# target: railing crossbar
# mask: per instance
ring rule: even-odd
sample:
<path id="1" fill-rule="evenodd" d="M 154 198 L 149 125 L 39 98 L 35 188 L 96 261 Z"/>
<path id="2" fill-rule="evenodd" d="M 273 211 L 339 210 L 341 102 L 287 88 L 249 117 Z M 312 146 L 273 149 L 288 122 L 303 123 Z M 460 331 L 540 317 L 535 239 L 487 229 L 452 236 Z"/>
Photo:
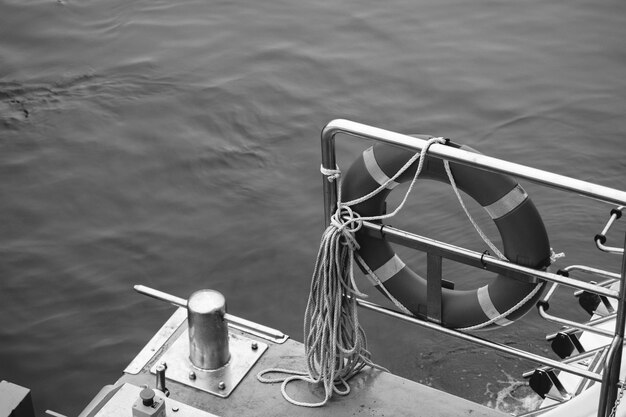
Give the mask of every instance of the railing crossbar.
<path id="1" fill-rule="evenodd" d="M 487 347 L 544 365 L 599 382 L 603 379 L 600 374 L 583 369 L 579 367 L 575 366 L 518 349 L 452 329 L 447 328 L 431 322 L 419 319 L 413 316 L 397 311 L 357 298 L 357 303 L 360 307 L 404 321 L 418 326 L 427 328 L 467 341 Z"/>
<path id="2" fill-rule="evenodd" d="M 527 277 L 537 278 L 545 281 L 554 282 L 573 288 L 587 291 L 615 299 L 619 298 L 619 292 L 611 289 L 549 272 L 522 266 L 481 253 L 395 228 L 391 226 L 364 221 L 363 228 L 372 236 L 415 249 L 443 257 L 461 263 L 490 271 L 496 273 L 500 273 L 520 279 Z"/>

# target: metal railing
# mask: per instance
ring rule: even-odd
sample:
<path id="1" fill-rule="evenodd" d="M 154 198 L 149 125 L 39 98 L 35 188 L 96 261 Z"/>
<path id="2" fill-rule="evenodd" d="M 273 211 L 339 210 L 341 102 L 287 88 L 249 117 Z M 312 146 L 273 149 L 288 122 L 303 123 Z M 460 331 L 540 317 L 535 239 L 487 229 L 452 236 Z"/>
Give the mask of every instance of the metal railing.
<path id="1" fill-rule="evenodd" d="M 607 351 L 603 354 L 604 364 L 590 370 L 571 364 L 573 360 L 558 361 L 498 343 L 440 325 L 440 311 L 428 312 L 425 320 L 374 304 L 357 298 L 358 306 L 426 328 L 538 363 L 542 365 L 577 375 L 588 380 L 602 383 L 597 416 L 602 417 L 609 415 L 617 397 L 618 389 L 622 384 L 619 379 L 625 324 L 626 296 L 623 290 L 626 276 L 626 259 L 623 248 L 605 247 L 606 235 L 613 222 L 621 216 L 621 210 L 626 204 L 626 192 L 483 155 L 440 144 L 432 144 L 428 151 L 431 156 L 497 173 L 505 174 L 557 189 L 576 193 L 586 197 L 617 205 L 602 233 L 596 236 L 596 243 L 601 250 L 622 255 L 621 275 L 583 266 L 573 266 L 569 268 L 620 281 L 619 291 L 605 285 L 585 282 L 568 276 L 567 272 L 554 273 L 525 267 L 481 253 L 411 233 L 382 224 L 363 222 L 363 227 L 369 235 L 425 252 L 427 256 L 427 270 L 435 272 L 433 277 L 429 272 L 427 279 L 441 280 L 441 263 L 443 258 L 507 276 L 520 277 L 536 282 L 540 280 L 551 282 L 551 287 L 538 305 L 541 315 L 545 318 L 578 330 L 589 330 L 611 338 Z M 548 302 L 559 284 L 610 299 L 616 300 L 615 329 L 607 332 L 593 327 L 594 322 L 578 323 L 546 314 Z M 335 139 L 338 134 L 386 143 L 416 152 L 420 152 L 426 140 L 346 120 L 338 119 L 327 124 L 321 134 L 322 158 L 322 167 L 328 170 L 336 169 Z M 323 182 L 325 217 L 327 226 L 337 206 L 337 183 L 328 181 L 325 176 Z"/>

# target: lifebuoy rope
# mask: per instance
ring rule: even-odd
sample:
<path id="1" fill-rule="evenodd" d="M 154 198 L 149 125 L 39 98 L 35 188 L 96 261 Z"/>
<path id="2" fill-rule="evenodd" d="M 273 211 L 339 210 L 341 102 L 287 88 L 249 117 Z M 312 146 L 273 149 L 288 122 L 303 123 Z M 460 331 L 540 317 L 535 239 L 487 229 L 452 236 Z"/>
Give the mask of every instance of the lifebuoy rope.
<path id="1" fill-rule="evenodd" d="M 503 260 L 508 260 L 504 254 L 496 247 L 477 224 L 469 212 L 458 189 L 448 161 L 444 160 L 444 166 L 451 185 L 457 198 L 467 217 L 477 232 L 483 240 L 496 255 Z M 545 283 L 540 283 L 525 297 L 515 305 L 506 311 L 493 317 L 486 321 L 473 326 L 457 329 L 461 331 L 472 331 L 482 329 L 507 317 L 530 301 L 537 293 L 543 289 Z"/>
<path id="2" fill-rule="evenodd" d="M 477 232 L 483 240 L 486 243 L 496 256 L 503 260 L 508 260 L 501 252 L 491 241 L 486 235 L 480 228 L 471 215 L 468 210 L 460 194 L 452 173 L 450 168 L 449 161 L 444 160 L 444 167 L 452 187 L 457 198 L 461 206 L 469 220 Z"/>

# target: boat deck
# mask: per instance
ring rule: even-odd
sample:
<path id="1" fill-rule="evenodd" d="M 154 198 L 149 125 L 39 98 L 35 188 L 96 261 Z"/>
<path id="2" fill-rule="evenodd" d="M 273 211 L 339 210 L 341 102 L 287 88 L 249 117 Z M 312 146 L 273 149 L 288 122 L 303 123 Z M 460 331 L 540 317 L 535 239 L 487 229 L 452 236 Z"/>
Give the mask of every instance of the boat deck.
<path id="1" fill-rule="evenodd" d="M 263 370 L 276 367 L 300 370 L 305 369 L 303 344 L 289 339 L 280 345 L 231 328 L 231 333 L 237 333 L 266 344 L 268 348 L 251 370 L 246 375 L 238 387 L 226 399 L 209 394 L 168 379 L 167 388 L 170 392 L 169 400 L 174 400 L 221 417 L 262 416 L 318 416 L 322 415 L 343 416 L 413 416 L 435 417 L 444 416 L 500 417 L 506 415 L 489 408 L 397 376 L 371 368 L 367 368 L 350 380 L 351 392 L 346 396 L 334 396 L 325 406 L 318 408 L 309 408 L 293 405 L 282 397 L 280 384 L 266 384 L 258 381 L 256 375 Z M 137 358 L 139 358 L 152 351 L 152 357 L 139 368 L 136 361 L 128 367 L 137 369 L 123 375 L 116 385 L 127 383 L 139 386 L 155 387 L 156 376 L 149 369 L 162 360 L 162 355 L 181 335 L 185 335 L 187 324 L 185 319 L 171 334 L 159 349 L 155 349 L 155 340 L 151 341 Z M 289 385 L 288 392 L 298 400 L 318 402 L 323 398 L 323 389 L 298 381 Z M 171 319 L 156 335 L 164 339 L 172 327 Z M 88 412 L 89 407 L 80 416 L 101 416 L 97 412 Z M 95 399 L 90 406 L 94 407 L 99 399 Z M 180 315 L 185 311 L 181 309 L 176 313 Z"/>

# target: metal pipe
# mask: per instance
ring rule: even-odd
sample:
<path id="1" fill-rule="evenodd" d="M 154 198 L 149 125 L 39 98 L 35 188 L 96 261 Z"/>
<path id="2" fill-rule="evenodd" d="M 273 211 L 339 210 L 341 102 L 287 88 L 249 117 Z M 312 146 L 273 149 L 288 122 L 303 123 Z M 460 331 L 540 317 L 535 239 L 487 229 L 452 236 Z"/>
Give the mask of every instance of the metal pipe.
<path id="1" fill-rule="evenodd" d="M 610 412 L 609 408 L 614 404 L 617 397 L 617 391 L 620 373 L 626 321 L 624 315 L 626 311 L 626 293 L 625 289 L 626 281 L 626 256 L 622 258 L 620 292 L 620 296 L 618 300 L 618 304 L 615 328 L 615 335 L 605 361 L 605 369 L 601 389 L 598 410 L 598 417 L 604 417 Z M 626 251 L 626 232 L 624 238 L 624 248 Z"/>
<path id="2" fill-rule="evenodd" d="M 223 318 L 228 322 L 228 324 L 236 328 L 275 342 L 276 343 L 284 343 L 288 338 L 288 336 L 278 330 L 226 313 Z M 135 285 L 134 289 L 138 292 L 161 301 L 167 302 L 179 307 L 187 309 L 187 300 L 143 285 Z"/>
<path id="3" fill-rule="evenodd" d="M 543 305 L 539 305 L 538 309 L 540 316 L 546 320 L 566 326 L 573 327 L 582 330 L 608 337 L 613 337 L 614 332 L 597 327 L 593 327 L 585 324 L 561 318 L 556 316 L 551 315 L 547 313 Z"/>
<path id="4" fill-rule="evenodd" d="M 526 359 L 567 372 L 586 378 L 591 379 L 598 382 L 602 380 L 602 376 L 596 373 L 563 363 L 518 349 L 507 346 L 451 329 L 426 321 L 420 320 L 416 318 L 378 305 L 358 298 L 356 298 L 357 304 L 361 307 L 423 327 L 433 330 L 474 343 L 516 356 L 521 358 Z"/>
<path id="5" fill-rule="evenodd" d="M 604 362 L 608 353 L 608 349 L 604 348 L 599 355 L 594 356 L 591 362 L 588 367 L 588 369 L 594 372 L 600 372 L 604 366 Z M 593 383 L 592 381 L 582 379 L 578 385 L 574 395 L 578 395 L 584 391 L 584 390 L 589 388 Z"/>
<path id="6" fill-rule="evenodd" d="M 587 197 L 614 204 L 626 205 L 626 192 L 612 188 L 606 187 L 518 164 L 440 144 L 433 144 L 429 149 L 429 155 L 466 165 L 474 166 L 487 171 L 511 175 L 557 189 L 574 192 Z M 337 119 L 328 123 L 322 131 L 322 158 L 324 167 L 335 169 L 334 144 L 334 138 L 338 133 L 342 133 L 359 138 L 375 140 L 398 146 L 414 151 L 420 151 L 425 144 L 425 140 L 359 123 L 341 119 Z"/>
<path id="7" fill-rule="evenodd" d="M 614 366 L 614 362 L 618 361 L 618 367 L 621 360 L 623 341 L 621 344 L 617 335 L 612 339 L 612 341 L 605 359 L 604 370 L 599 399 L 598 412 L 597 417 L 606 417 L 609 413 L 609 409 L 614 403 L 617 396 L 617 383 L 619 379 L 619 369 L 615 370 Z"/>
<path id="8" fill-rule="evenodd" d="M 602 346 L 588 351 L 583 352 L 579 354 L 568 357 L 562 360 L 562 363 L 570 363 L 579 362 L 597 355 L 603 351 L 607 346 Z M 543 366 L 532 370 L 522 373 L 522 378 L 527 378 L 531 376 L 536 370 L 541 370 L 546 371 L 550 369 L 548 366 Z"/>
<path id="9" fill-rule="evenodd" d="M 284 343 L 288 338 L 288 336 L 280 331 L 258 323 L 250 321 L 240 317 L 231 315 L 232 314 L 226 313 L 225 318 L 229 325 L 235 328 L 258 336 L 262 338 L 270 340 L 278 344 Z"/>
<path id="10" fill-rule="evenodd" d="M 167 302 L 175 306 L 187 308 L 187 300 L 155 289 L 142 285 L 135 285 L 134 290 L 142 294 L 158 300 Z"/>
<path id="11" fill-rule="evenodd" d="M 323 179 L 324 211 L 325 227 L 329 227 L 331 215 L 335 212 L 337 203 L 337 181 L 329 181 L 325 175 L 322 175 Z M 321 149 L 322 159 L 322 167 L 329 170 L 337 169 L 334 134 L 324 138 L 324 134 L 322 133 Z"/>
<path id="12" fill-rule="evenodd" d="M 597 326 L 608 321 L 614 320 L 616 316 L 616 313 L 612 313 L 608 315 L 600 317 L 596 319 L 591 320 L 583 324 L 589 326 Z M 574 333 L 580 330 L 576 328 L 568 328 L 560 331 L 562 333 Z M 557 333 L 554 333 L 546 335 L 546 340 L 550 340 L 556 337 Z"/>
<path id="13" fill-rule="evenodd" d="M 543 297 L 541 303 L 538 303 L 538 309 L 540 316 L 546 320 L 574 328 L 580 330 L 585 330 L 594 333 L 609 337 L 613 337 L 613 332 L 598 327 L 594 327 L 588 324 L 581 323 L 565 319 L 552 315 L 548 314 L 545 306 L 549 301 L 555 292 L 559 284 L 557 283 L 553 283 L 548 291 Z"/>
<path id="14" fill-rule="evenodd" d="M 612 212 L 604 228 L 601 232 L 600 234 L 606 236 L 606 235 L 613 224 L 618 217 L 618 213 L 614 212 Z M 625 207 L 621 206 L 617 209 L 621 211 L 621 210 Z"/>
<path id="15" fill-rule="evenodd" d="M 606 241 L 606 236 L 615 221 L 621 217 L 624 206 L 620 206 L 615 209 L 611 210 L 611 214 L 604 228 L 599 235 L 596 235 L 594 239 L 597 247 L 602 251 L 609 253 L 618 254 L 624 254 L 624 249 L 615 247 L 612 247 L 604 245 Z"/>
<path id="16" fill-rule="evenodd" d="M 602 243 L 599 239 L 595 239 L 596 245 L 601 251 L 608 253 L 623 255 L 624 253 L 624 249 L 615 247 L 607 246 L 603 244 Z"/>
<path id="17" fill-rule="evenodd" d="M 544 303 L 548 303 L 550 299 L 551 299 L 559 285 L 558 283 L 552 283 L 552 284 L 549 289 L 543 297 L 542 302 Z"/>
<path id="18" fill-rule="evenodd" d="M 506 274 L 511 271 L 517 272 L 521 275 L 536 277 L 543 280 L 554 282 L 577 289 L 581 289 L 615 299 L 619 297 L 619 292 L 582 281 L 544 271 L 522 266 L 490 256 L 429 238 L 411 233 L 389 226 L 363 221 L 363 228 L 372 236 L 385 239 L 390 242 L 401 244 L 405 246 L 431 253 L 462 263 L 472 266 L 486 269 L 492 272 Z"/>
<path id="19" fill-rule="evenodd" d="M 621 218 L 623 209 L 626 207 L 620 206 L 616 208 L 611 210 L 611 214 L 604 228 L 600 234 L 595 236 L 594 240 L 597 246 L 600 250 L 608 253 L 619 254 L 623 255 L 625 250 L 624 248 L 612 247 L 604 245 L 606 241 L 606 236 L 609 230 L 617 219 Z"/>
<path id="20" fill-rule="evenodd" d="M 577 271 L 600 276 L 607 278 L 611 279 L 597 284 L 598 285 L 606 286 L 620 279 L 620 274 L 587 266 L 583 265 L 571 265 L 561 269 L 568 272 Z"/>

